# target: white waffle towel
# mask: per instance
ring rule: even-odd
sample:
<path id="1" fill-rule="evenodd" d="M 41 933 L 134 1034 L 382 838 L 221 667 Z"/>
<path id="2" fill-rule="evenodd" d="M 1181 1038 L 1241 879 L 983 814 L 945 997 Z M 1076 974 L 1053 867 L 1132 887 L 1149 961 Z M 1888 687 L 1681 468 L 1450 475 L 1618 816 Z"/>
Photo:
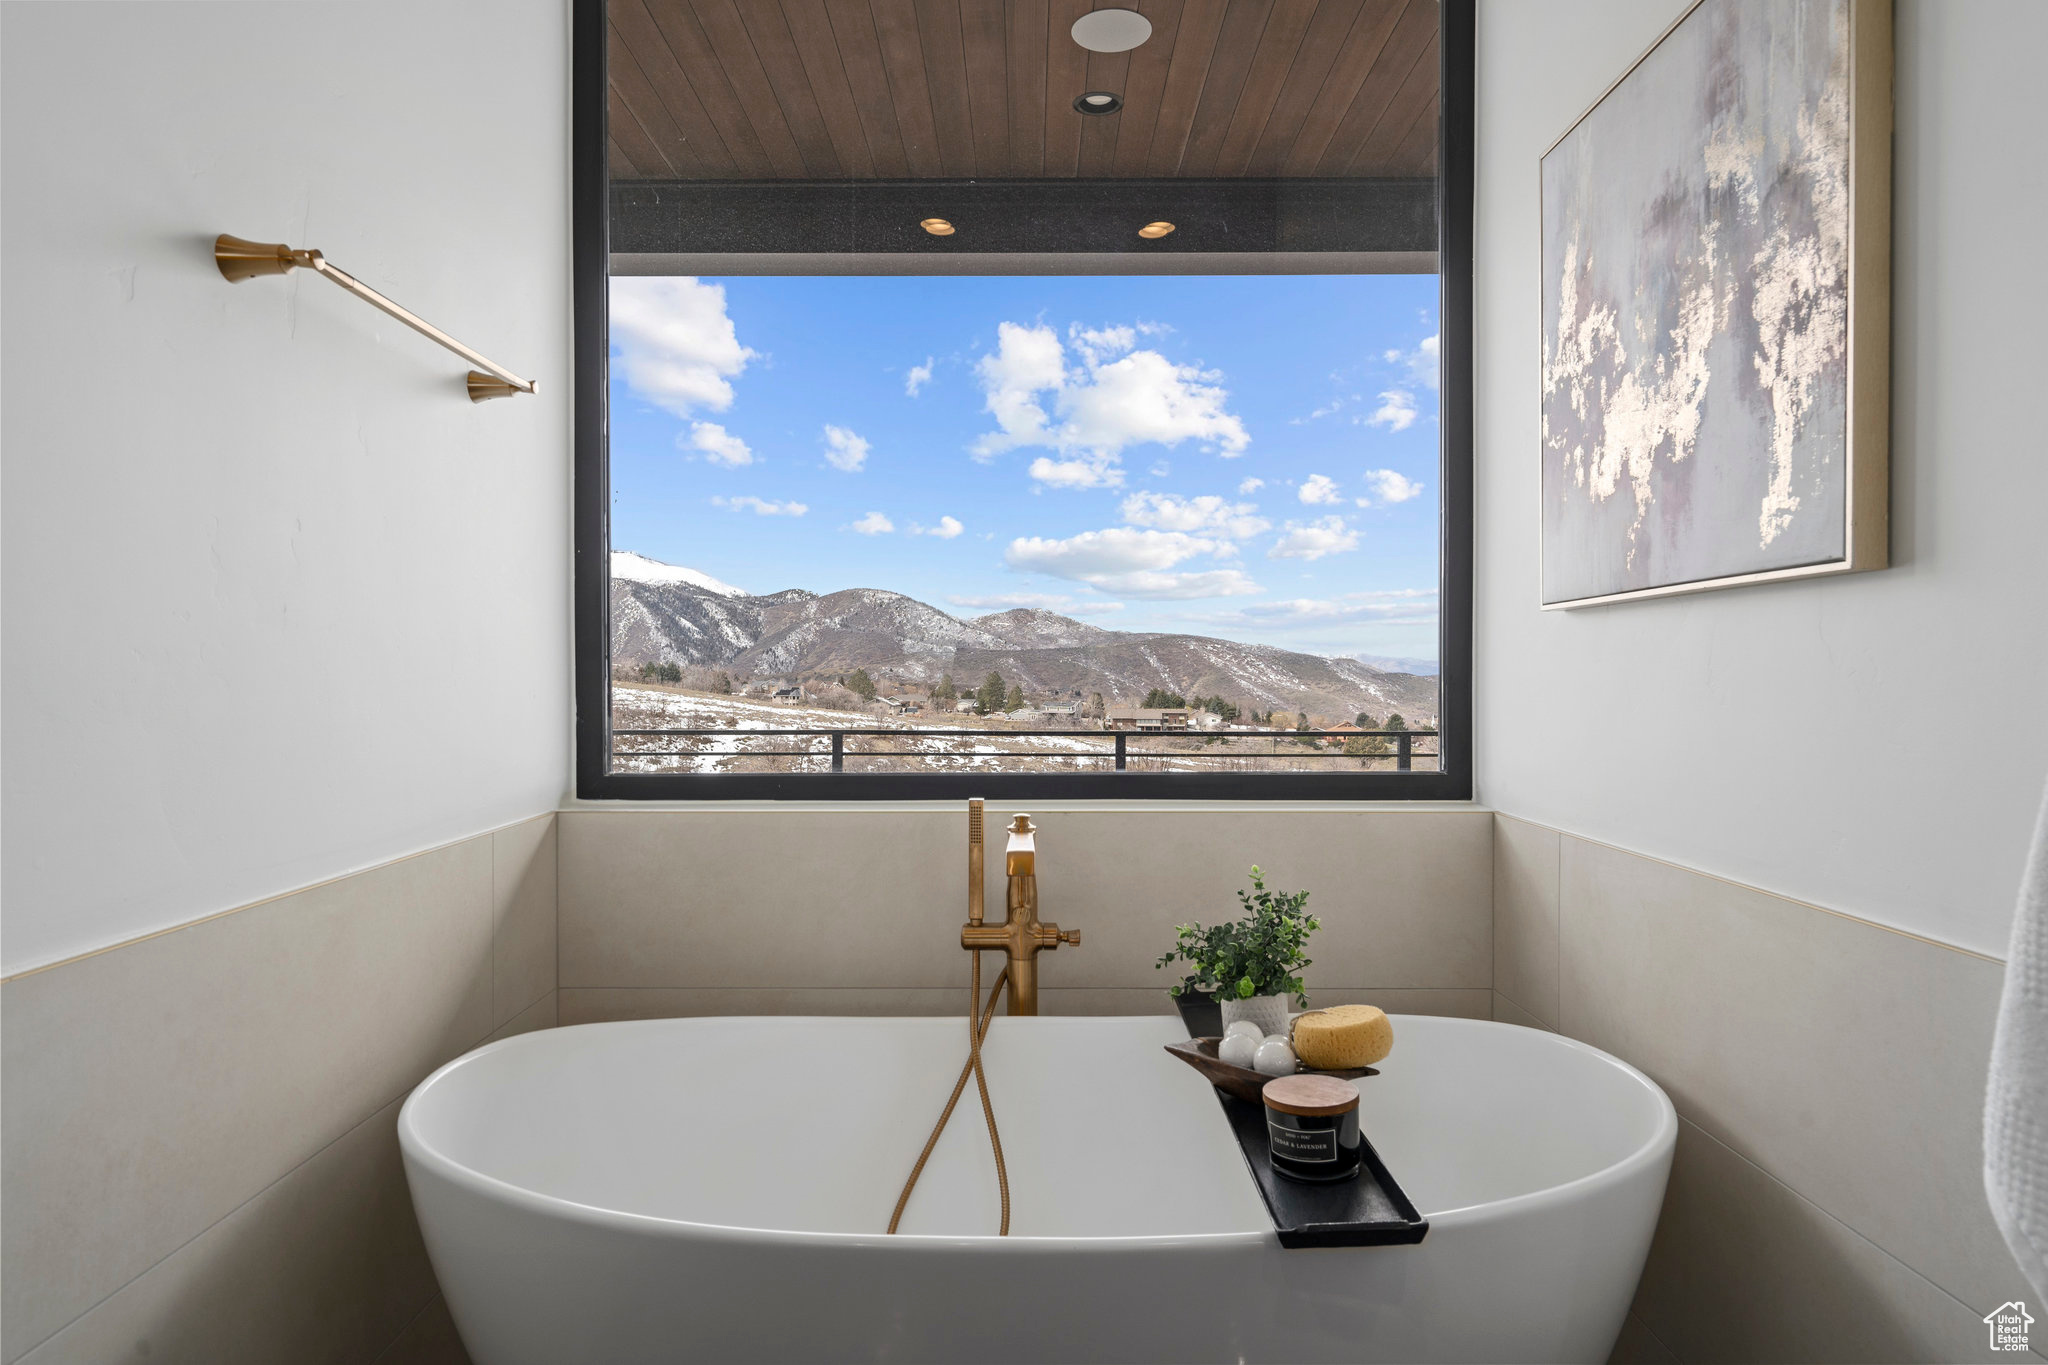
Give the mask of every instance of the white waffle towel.
<path id="1" fill-rule="evenodd" d="M 2020 1267 L 2037 1294 L 2048 1299 L 2048 802 L 2044 802 L 2031 846 L 2010 939 L 2006 976 L 1991 1056 L 1984 1126 L 1984 1180 L 1991 1209 Z"/>

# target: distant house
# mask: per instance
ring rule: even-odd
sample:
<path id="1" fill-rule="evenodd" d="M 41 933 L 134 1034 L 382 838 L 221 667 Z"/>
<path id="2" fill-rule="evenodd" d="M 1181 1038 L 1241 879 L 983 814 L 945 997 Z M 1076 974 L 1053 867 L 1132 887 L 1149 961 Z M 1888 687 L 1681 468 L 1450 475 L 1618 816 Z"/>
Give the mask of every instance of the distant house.
<path id="1" fill-rule="evenodd" d="M 1047 724 L 1070 725 L 1077 720 L 1080 707 L 1078 702 L 1048 702 L 1037 708 L 1039 714 Z"/>
<path id="2" fill-rule="evenodd" d="M 899 713 L 907 709 L 909 704 L 902 698 L 879 694 L 873 699 L 874 703 L 885 708 L 894 713 Z"/>
<path id="3" fill-rule="evenodd" d="M 1129 707 L 1108 709 L 1105 721 L 1107 729 L 1149 732 L 1187 731 L 1190 725 L 1190 712 L 1188 708 L 1159 708 Z"/>
<path id="4" fill-rule="evenodd" d="M 978 702 L 973 699 L 964 699 L 956 702 L 954 709 L 957 713 L 971 713 L 977 710 Z"/>
<path id="5" fill-rule="evenodd" d="M 779 703 L 790 704 L 799 704 L 805 700 L 804 690 L 801 685 L 789 685 L 775 689 L 772 694 L 772 699 Z"/>
<path id="6" fill-rule="evenodd" d="M 1353 722 L 1344 722 L 1329 728 L 1330 736 L 1328 743 L 1333 747 L 1340 747 L 1352 736 L 1368 733 Z"/>

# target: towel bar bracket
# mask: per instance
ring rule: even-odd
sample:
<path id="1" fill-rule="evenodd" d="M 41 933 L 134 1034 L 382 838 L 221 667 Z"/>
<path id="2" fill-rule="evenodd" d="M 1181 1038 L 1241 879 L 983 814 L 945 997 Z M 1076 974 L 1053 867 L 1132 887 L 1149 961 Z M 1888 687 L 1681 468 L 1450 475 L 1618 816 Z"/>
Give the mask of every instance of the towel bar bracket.
<path id="1" fill-rule="evenodd" d="M 467 375 L 467 389 L 472 402 L 536 391 L 536 382 L 522 378 L 480 354 L 332 264 L 317 250 L 292 248 L 284 244 L 265 244 L 222 234 L 215 241 L 215 259 L 222 276 L 232 283 L 263 276 L 283 275 L 298 267 L 311 270 L 477 366 Z"/>

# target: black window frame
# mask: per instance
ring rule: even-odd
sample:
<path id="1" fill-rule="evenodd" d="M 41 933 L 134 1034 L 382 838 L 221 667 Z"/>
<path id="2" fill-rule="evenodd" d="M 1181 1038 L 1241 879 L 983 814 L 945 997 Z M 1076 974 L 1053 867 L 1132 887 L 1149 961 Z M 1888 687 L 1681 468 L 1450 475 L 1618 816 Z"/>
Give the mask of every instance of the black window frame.
<path id="1" fill-rule="evenodd" d="M 607 126 L 606 18 L 604 0 L 575 0 L 572 18 L 572 177 L 574 645 L 576 795 L 583 800 L 936 800 L 982 796 L 995 800 L 1462 801 L 1471 799 L 1473 774 L 1472 627 L 1473 572 L 1472 321 L 1475 0 L 1442 0 L 1438 208 L 1438 276 L 1440 283 L 1440 365 L 1439 770 L 1431 772 L 1183 773 L 621 773 L 611 771 L 609 536 L 608 314 L 610 221 Z"/>

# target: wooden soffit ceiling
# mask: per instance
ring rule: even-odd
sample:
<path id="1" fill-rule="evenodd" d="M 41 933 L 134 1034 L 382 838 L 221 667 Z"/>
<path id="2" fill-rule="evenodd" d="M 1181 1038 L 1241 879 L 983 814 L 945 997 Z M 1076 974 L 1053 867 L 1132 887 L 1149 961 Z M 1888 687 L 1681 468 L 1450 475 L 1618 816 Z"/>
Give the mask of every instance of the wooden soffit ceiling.
<path id="1" fill-rule="evenodd" d="M 618 181 L 1041 178 L 1429 177 L 1436 173 L 1439 25 L 1434 0 L 1021 0 L 607 0 L 611 174 Z M 1129 53 L 1089 53 L 1070 38 L 1072 23 L 1093 8 L 1139 9 L 1154 25 L 1151 39 Z M 1125 101 L 1119 114 L 1079 115 L 1072 102 L 1085 91 L 1113 91 Z"/>

